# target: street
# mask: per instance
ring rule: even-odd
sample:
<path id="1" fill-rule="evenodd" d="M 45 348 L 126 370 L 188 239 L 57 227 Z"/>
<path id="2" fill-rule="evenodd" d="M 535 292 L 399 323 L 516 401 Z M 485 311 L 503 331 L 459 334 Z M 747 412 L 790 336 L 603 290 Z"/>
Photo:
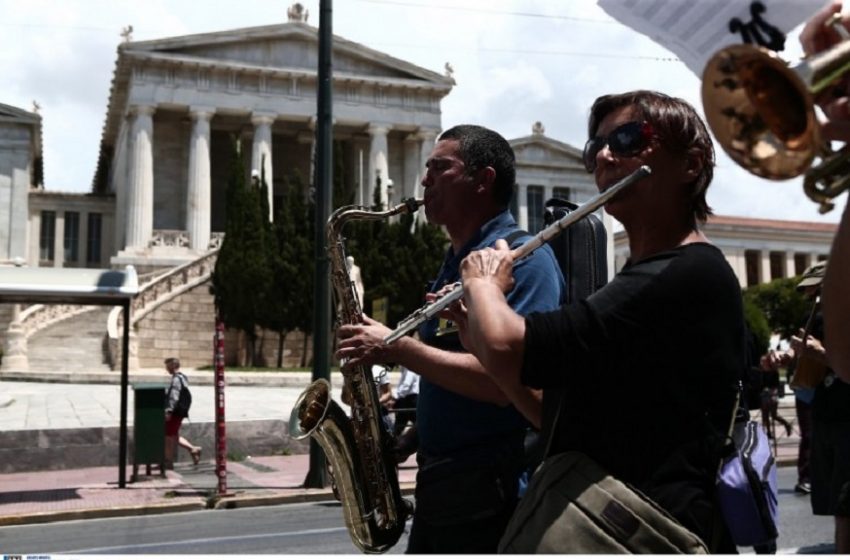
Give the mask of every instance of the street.
<path id="1" fill-rule="evenodd" d="M 358 554 L 345 529 L 339 503 L 321 502 L 226 510 L 208 510 L 186 513 L 51 523 L 49 527 L 49 539 L 45 538 L 48 528 L 44 525 L 29 525 L 0 528 L 1 553 L 42 554 L 237 554 Z M 808 498 L 794 493 L 792 489 L 796 481 L 795 467 L 779 468 L 781 530 L 778 545 L 780 553 L 832 553 L 833 523 L 831 518 L 811 516 Z M 406 533 L 389 553 L 403 554 L 407 540 Z M 743 548 L 741 553 L 752 553 L 751 549 Z"/>

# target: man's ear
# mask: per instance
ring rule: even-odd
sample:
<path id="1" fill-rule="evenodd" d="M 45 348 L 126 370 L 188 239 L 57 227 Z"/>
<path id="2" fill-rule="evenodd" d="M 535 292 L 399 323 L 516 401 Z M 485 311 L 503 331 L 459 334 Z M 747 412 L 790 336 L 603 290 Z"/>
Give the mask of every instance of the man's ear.
<path id="1" fill-rule="evenodd" d="M 494 168 L 488 166 L 480 169 L 475 173 L 476 186 L 477 190 L 483 191 L 491 191 L 496 178 L 496 172 Z"/>

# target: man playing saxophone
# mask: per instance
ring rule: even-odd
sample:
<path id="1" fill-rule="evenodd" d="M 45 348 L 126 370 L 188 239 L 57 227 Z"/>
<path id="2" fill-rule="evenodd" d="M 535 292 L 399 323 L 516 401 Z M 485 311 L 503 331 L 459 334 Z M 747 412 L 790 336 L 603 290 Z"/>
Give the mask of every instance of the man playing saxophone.
<path id="1" fill-rule="evenodd" d="M 527 388 L 518 389 L 523 396 L 513 404 L 488 376 L 478 360 L 462 348 L 456 331 L 437 317 L 419 327 L 420 341 L 408 336 L 386 345 L 382 342 L 391 329 L 367 317 L 361 325 L 344 325 L 338 330 L 339 344 L 337 357 L 348 360 L 345 367 L 395 362 L 421 374 L 417 416 L 419 440 L 416 506 L 407 553 L 493 553 L 516 504 L 520 477 L 525 467 L 523 440 L 529 423 L 539 427 L 541 412 L 540 394 Z M 509 238 L 516 247 L 531 236 L 514 234 L 519 229 L 508 208 L 513 194 L 516 173 L 514 151 L 503 137 L 491 130 L 475 125 L 459 125 L 442 133 L 427 162 L 423 180 L 426 217 L 430 222 L 444 226 L 452 243 L 430 292 L 436 292 L 459 279 L 459 264 L 470 251 L 491 246 L 499 239 Z M 514 268 L 515 286 L 508 296 L 509 305 L 521 315 L 555 308 L 560 304 L 566 286 L 557 262 L 548 246 L 544 246 Z"/>

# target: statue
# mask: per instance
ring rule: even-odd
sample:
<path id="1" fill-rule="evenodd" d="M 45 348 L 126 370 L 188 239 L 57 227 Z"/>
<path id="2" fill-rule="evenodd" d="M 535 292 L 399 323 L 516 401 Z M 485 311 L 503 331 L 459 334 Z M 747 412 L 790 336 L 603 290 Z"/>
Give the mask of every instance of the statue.
<path id="1" fill-rule="evenodd" d="M 363 309 L 364 285 L 363 285 L 360 267 L 354 263 L 354 256 L 346 256 L 346 265 L 349 275 L 351 281 L 354 285 L 361 312 Z"/>
<path id="2" fill-rule="evenodd" d="M 307 23 L 309 12 L 304 7 L 301 3 L 296 2 L 296 3 L 289 7 L 287 10 L 288 22 L 298 22 Z"/>
<path id="3" fill-rule="evenodd" d="M 545 133 L 545 129 L 541 121 L 537 121 L 533 123 L 532 128 L 532 134 L 535 135 L 544 135 Z"/>
<path id="4" fill-rule="evenodd" d="M 454 69 L 450 62 L 446 62 L 444 67 L 445 69 L 445 76 L 450 79 L 453 84 L 457 84 L 453 76 L 454 72 Z"/>
<path id="5" fill-rule="evenodd" d="M 122 31 L 120 34 L 123 39 L 125 43 L 132 41 L 132 37 L 133 27 L 132 25 L 128 25 L 122 29 Z"/>

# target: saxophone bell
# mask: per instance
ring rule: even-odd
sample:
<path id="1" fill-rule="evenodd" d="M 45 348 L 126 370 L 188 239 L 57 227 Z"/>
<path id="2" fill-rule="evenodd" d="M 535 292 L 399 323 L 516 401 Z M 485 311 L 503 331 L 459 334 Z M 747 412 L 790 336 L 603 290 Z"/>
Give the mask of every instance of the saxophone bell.
<path id="1" fill-rule="evenodd" d="M 377 553 L 384 552 L 396 544 L 412 511 L 410 503 L 401 496 L 395 459 L 391 449 L 392 437 L 382 422 L 377 392 L 369 367 L 358 366 L 346 374 L 346 383 L 351 399 L 351 417 L 332 399 L 330 383 L 324 379 L 315 380 L 301 394 L 290 413 L 289 434 L 296 439 L 311 437 L 321 446 L 327 457 L 337 496 L 342 505 L 345 523 L 353 543 L 363 552 Z M 338 305 L 340 322 L 356 324 L 363 322 L 363 317 L 355 287 L 348 274 L 342 229 L 349 220 L 380 220 L 404 213 L 414 213 L 425 201 L 411 198 L 385 211 L 374 211 L 354 206 L 340 208 L 333 213 L 325 226 L 331 269 L 331 280 Z"/>

